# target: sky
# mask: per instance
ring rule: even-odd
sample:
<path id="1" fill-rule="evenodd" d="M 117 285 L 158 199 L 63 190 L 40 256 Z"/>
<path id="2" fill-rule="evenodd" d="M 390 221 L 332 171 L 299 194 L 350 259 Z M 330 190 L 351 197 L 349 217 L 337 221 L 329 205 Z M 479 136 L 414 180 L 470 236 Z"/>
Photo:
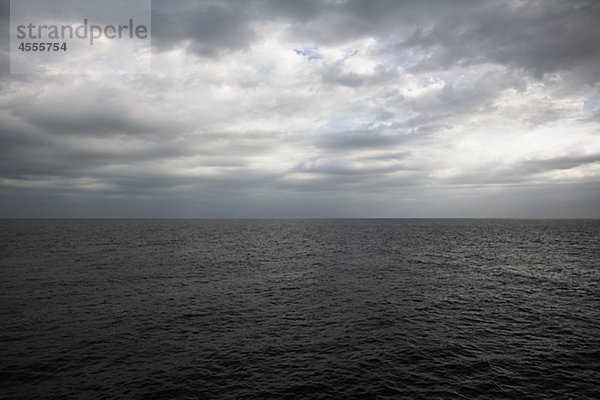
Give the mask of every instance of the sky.
<path id="1" fill-rule="evenodd" d="M 66 75 L 49 71 L 33 75 L 9 74 L 9 1 L 0 2 L 0 217 L 182 218 L 427 217 L 523 217 L 546 218 L 600 217 L 600 1 L 531 0 L 471 1 L 328 0 L 152 1 L 152 72 L 140 74 L 86 74 L 65 61 Z"/>

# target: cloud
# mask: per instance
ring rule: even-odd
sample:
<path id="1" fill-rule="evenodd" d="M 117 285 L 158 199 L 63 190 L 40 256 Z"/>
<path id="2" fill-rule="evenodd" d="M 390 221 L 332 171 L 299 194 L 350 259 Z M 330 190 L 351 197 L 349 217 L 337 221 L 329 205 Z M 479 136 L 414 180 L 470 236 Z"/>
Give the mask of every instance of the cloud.
<path id="1" fill-rule="evenodd" d="M 153 44 L 160 49 L 167 49 L 174 45 L 185 45 L 192 51 L 202 56 L 214 57 L 242 49 L 249 45 L 255 37 L 246 8 L 238 7 L 231 3 L 211 2 L 170 1 L 168 2 L 153 2 L 152 9 L 152 32 Z"/>
<path id="2" fill-rule="evenodd" d="M 600 18 L 600 9 L 596 2 L 525 1 L 527 2 L 484 2 L 475 7 L 457 8 L 429 28 L 417 27 L 411 36 L 403 40 L 399 45 L 399 49 L 415 49 L 428 54 L 412 68 L 418 70 L 436 70 L 454 67 L 491 63 L 522 69 L 540 80 L 547 74 L 564 71 L 587 62 L 596 62 L 600 57 L 600 51 L 596 45 L 600 37 L 600 29 L 597 23 Z M 593 84 L 597 82 L 596 78 L 587 83 Z"/>
<path id="3" fill-rule="evenodd" d="M 10 46 L 10 0 L 0 0 L 0 88 L 10 72 L 10 60 L 9 56 Z"/>
<path id="4" fill-rule="evenodd" d="M 146 75 L 10 75 L 7 68 L 0 76 L 0 207 L 2 216 L 246 216 L 395 216 L 600 216 L 600 135 L 598 117 L 600 17 L 595 1 L 524 1 L 320 1 L 177 1 L 153 1 L 152 16 L 153 71 Z M 0 67 L 8 66 L 7 42 L 0 45 Z M 0 18 L 7 21 L 7 1 L 1 0 Z M 5 36 L 7 23 L 0 30 Z"/>

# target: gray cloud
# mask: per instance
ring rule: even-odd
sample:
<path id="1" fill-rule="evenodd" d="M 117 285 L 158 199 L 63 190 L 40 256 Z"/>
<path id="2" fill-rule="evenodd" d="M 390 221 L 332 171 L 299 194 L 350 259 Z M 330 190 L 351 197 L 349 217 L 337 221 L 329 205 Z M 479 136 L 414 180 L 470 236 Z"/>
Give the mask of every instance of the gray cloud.
<path id="1" fill-rule="evenodd" d="M 10 60 L 9 56 L 10 42 L 10 0 L 0 0 L 0 88 L 4 82 L 4 78 L 8 76 L 10 72 Z"/>
<path id="2" fill-rule="evenodd" d="M 585 155 L 565 156 L 545 159 L 529 160 L 522 163 L 522 166 L 529 170 L 531 172 L 542 172 L 550 170 L 561 170 L 570 169 L 584 165 L 595 163 L 600 163 L 600 153 L 595 153 L 597 154 Z"/>
<path id="3" fill-rule="evenodd" d="M 8 75 L 8 40 L 0 43 L 0 216 L 262 217 L 541 216 L 600 216 L 600 132 L 598 128 L 598 70 L 600 66 L 600 5 L 591 1 L 389 1 L 156 1 L 152 10 L 153 74 L 143 76 L 100 76 Z M 8 1 L 0 0 L 0 35 L 8 36 Z"/>
<path id="4" fill-rule="evenodd" d="M 358 73 L 346 71 L 343 64 L 343 61 L 339 62 L 336 62 L 328 66 L 324 71 L 322 76 L 325 84 L 333 84 L 357 88 L 364 85 L 372 85 L 387 82 L 397 77 L 397 72 L 393 69 L 389 69 L 382 65 L 379 65 L 374 68 L 372 72 L 366 73 Z"/>
<path id="5" fill-rule="evenodd" d="M 559 71 L 563 71 L 586 62 L 596 62 L 600 56 L 600 51 L 596 45 L 600 39 L 600 28 L 598 24 L 600 17 L 600 5 L 593 1 L 568 2 L 552 1 L 531 1 L 521 3 L 499 2 L 485 2 L 469 8 L 458 8 L 429 28 L 417 27 L 411 36 L 399 44 L 399 49 L 419 49 L 432 54 L 416 64 L 412 69 L 446 69 L 456 65 L 470 65 L 490 62 L 523 69 L 538 78 L 543 78 L 544 74 Z M 594 84 L 597 78 L 588 83 Z"/>
<path id="6" fill-rule="evenodd" d="M 173 1 L 154 1 L 152 11 L 152 24 L 153 44 L 160 49 L 166 49 L 185 41 L 189 41 L 189 49 L 196 53 L 204 56 L 215 57 L 233 51 L 242 49 L 249 45 L 256 37 L 251 25 L 251 16 L 248 9 L 229 2 L 207 2 Z"/>
<path id="7" fill-rule="evenodd" d="M 330 134 L 321 135 L 321 137 L 314 142 L 318 147 L 330 151 L 342 152 L 344 151 L 368 149 L 386 149 L 400 144 L 410 139 L 408 135 L 394 133 L 388 134 L 374 130 L 369 131 L 356 131 L 338 132 Z"/>

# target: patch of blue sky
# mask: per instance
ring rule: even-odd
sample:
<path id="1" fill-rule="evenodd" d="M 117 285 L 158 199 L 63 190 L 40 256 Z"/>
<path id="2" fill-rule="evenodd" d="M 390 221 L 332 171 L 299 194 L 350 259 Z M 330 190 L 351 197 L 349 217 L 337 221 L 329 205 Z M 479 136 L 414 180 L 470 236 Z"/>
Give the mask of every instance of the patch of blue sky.
<path id="1" fill-rule="evenodd" d="M 327 132 L 335 132 L 368 129 L 372 129 L 377 127 L 385 129 L 385 125 L 404 123 L 414 116 L 411 113 L 396 109 L 389 118 L 382 118 L 383 111 L 373 111 L 373 113 L 355 112 L 357 113 L 347 113 L 330 120 L 321 130 Z"/>
<path id="2" fill-rule="evenodd" d="M 268 80 L 272 75 L 273 68 L 269 66 L 261 66 L 263 67 L 259 67 L 256 71 L 256 76 L 261 79 L 266 80 Z"/>
<path id="3" fill-rule="evenodd" d="M 596 94 L 588 97 L 584 99 L 582 108 L 584 112 L 591 112 L 596 110 L 600 108 L 600 94 Z"/>
<path id="4" fill-rule="evenodd" d="M 424 60 L 428 55 L 420 51 L 404 50 L 392 52 L 392 56 L 387 58 L 387 63 L 394 65 L 399 66 L 405 69 L 409 69 L 417 65 Z"/>
<path id="5" fill-rule="evenodd" d="M 376 121 L 375 116 L 366 114 L 349 114 L 347 115 L 340 116 L 328 122 L 324 127 L 326 132 L 336 132 L 354 130 L 364 129 Z"/>
<path id="6" fill-rule="evenodd" d="M 304 57 L 309 61 L 322 59 L 322 56 L 315 50 L 317 49 L 307 48 L 301 48 L 299 49 L 294 49 L 294 50 L 296 54 Z"/>

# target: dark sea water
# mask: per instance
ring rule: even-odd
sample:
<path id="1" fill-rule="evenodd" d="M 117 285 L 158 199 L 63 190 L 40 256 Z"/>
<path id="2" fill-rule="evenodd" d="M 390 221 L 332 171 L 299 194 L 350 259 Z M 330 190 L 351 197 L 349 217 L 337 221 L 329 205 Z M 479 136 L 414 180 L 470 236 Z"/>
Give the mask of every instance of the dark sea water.
<path id="1" fill-rule="evenodd" d="M 600 398 L 600 220 L 1 220 L 0 235 L 0 399 L 115 399 L 120 398 L 143 399 L 483 399 Z"/>

